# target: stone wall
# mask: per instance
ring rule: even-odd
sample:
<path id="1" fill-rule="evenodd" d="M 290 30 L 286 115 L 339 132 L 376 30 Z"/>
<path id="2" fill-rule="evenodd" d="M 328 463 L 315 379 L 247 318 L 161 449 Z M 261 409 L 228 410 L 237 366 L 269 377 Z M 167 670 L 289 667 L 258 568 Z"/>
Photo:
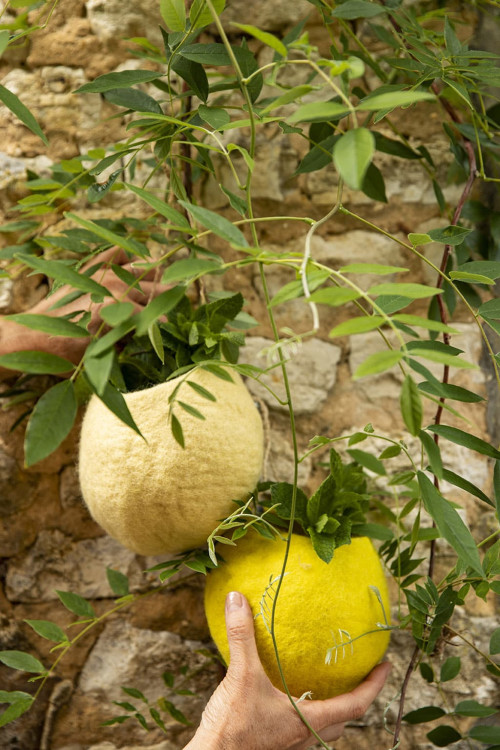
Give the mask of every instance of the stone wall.
<path id="1" fill-rule="evenodd" d="M 112 615 L 73 648 L 28 714 L 0 731 L 0 746 L 8 750 L 131 750 L 176 750 L 182 748 L 192 733 L 205 702 L 222 674 L 218 665 L 204 653 L 211 646 L 202 607 L 202 576 L 176 577 L 165 590 L 156 591 L 128 609 Z M 107 565 L 130 576 L 133 592 L 148 591 L 157 579 L 143 571 L 156 560 L 140 558 L 110 539 L 90 518 L 80 498 L 75 466 L 78 429 L 74 430 L 57 453 L 29 470 L 23 469 L 23 429 L 9 430 L 22 408 L 0 411 L 0 649 L 25 649 L 50 663 L 49 646 L 22 621 L 45 618 L 66 626 L 72 617 L 58 602 L 55 590 L 70 590 L 90 599 L 98 614 L 112 609 L 112 593 L 105 574 Z M 23 195 L 26 169 L 46 170 L 50 163 L 118 140 L 124 133 L 124 120 L 107 118 L 117 110 L 98 95 L 74 97 L 72 90 L 102 73 L 138 65 L 128 52 L 125 37 L 146 36 L 157 42 L 158 0 L 86 0 L 61 0 L 49 26 L 20 48 L 6 53 L 0 63 L 0 79 L 31 108 L 51 141 L 48 150 L 4 108 L 0 106 L 0 212 L 11 221 L 10 207 Z M 292 360 L 289 369 L 301 450 L 315 434 L 339 435 L 361 429 L 370 422 L 380 431 L 399 439 L 403 430 L 398 407 L 399 376 L 395 370 L 356 383 L 350 376 L 361 359 L 381 346 L 375 333 L 331 341 L 327 332 L 347 314 L 343 309 L 322 311 L 320 336 L 303 344 Z M 292 135 L 286 141 L 270 128 L 258 146 L 258 168 L 254 184 L 257 211 L 322 217 L 336 197 L 334 169 L 292 178 L 304 146 Z M 440 224 L 430 184 L 421 166 L 384 155 L 380 164 L 386 177 L 389 205 L 371 202 L 359 193 L 346 193 L 345 204 L 395 235 L 423 231 Z M 326 224 L 313 241 L 313 256 L 333 264 L 359 261 L 409 265 L 413 282 L 435 283 L 426 266 L 389 239 L 338 216 Z M 176 685 L 186 684 L 197 694 L 171 698 L 193 723 L 192 727 L 170 720 L 166 735 L 156 728 L 147 733 L 134 721 L 104 727 L 100 725 L 122 711 L 112 701 L 130 700 L 119 686 L 141 689 L 150 700 L 169 693 L 161 676 L 164 671 L 178 674 Z M 383 729 L 382 710 L 397 694 L 412 646 L 408 633 L 396 632 L 388 655 L 394 665 L 390 683 L 364 719 L 348 727 L 337 748 L 389 747 L 390 739 Z M 248 384 L 270 420 L 265 477 L 290 482 L 293 466 L 287 415 L 269 400 L 266 390 Z M 312 10 L 307 1 L 232 0 L 226 18 L 251 23 L 258 17 L 261 27 L 280 33 Z M 400 114 L 405 133 L 415 147 L 426 142 L 444 175 L 451 158 L 440 129 L 440 114 L 427 105 L 409 119 Z M 476 697 L 494 703 L 494 679 L 478 677 L 479 657 L 453 641 L 441 656 L 464 655 L 465 668 L 450 688 L 451 700 Z M 467 600 L 458 618 L 471 639 L 484 648 L 495 623 L 494 601 Z M 35 277 L 3 283 L 0 305 L 3 313 L 24 310 L 46 293 Z M 226 288 L 243 291 L 249 312 L 261 321 L 266 321 L 262 288 L 257 276 L 239 271 L 224 278 Z M 266 225 L 261 234 L 263 245 L 301 251 L 304 240 L 304 225 L 292 222 Z M 309 329 L 308 309 L 299 300 L 277 308 L 277 323 L 300 332 Z M 444 490 L 464 506 L 468 521 L 485 536 L 494 523 L 493 513 L 479 513 L 476 504 L 449 485 Z M 482 344 L 478 331 L 469 321 L 457 319 L 460 335 L 456 340 L 473 362 L 481 360 Z M 254 331 L 241 360 L 261 364 L 263 350 L 272 343 L 270 327 L 264 322 Z M 417 673 L 410 682 L 407 711 L 435 700 L 435 693 Z M 486 491 L 490 484 L 489 465 L 467 452 L 466 476 Z M 78 206 L 81 215 L 112 216 L 124 210 L 122 195 L 115 193 L 93 208 Z M 311 490 L 323 475 L 316 456 L 300 464 L 300 486 Z M 0 666 L 1 689 L 36 690 L 22 675 Z M 457 370 L 452 382 L 485 392 L 485 372 Z M 463 405 L 478 434 L 486 434 L 485 411 L 475 405 Z M 422 728 L 404 729 L 405 748 L 428 748 Z M 448 468 L 464 471 L 464 452 L 442 445 Z M 209 181 L 202 188 L 203 205 L 224 212 L 228 207 L 214 200 Z M 292 278 L 289 272 L 270 269 L 270 291 Z M 459 195 L 461 186 L 451 185 L 445 190 L 451 202 Z M 268 377 L 277 391 L 282 387 L 276 372 Z M 434 260 L 439 249 L 429 245 L 425 250 Z M 387 711 L 389 723 L 395 719 L 395 703 Z M 183 666 L 196 676 L 182 677 Z M 126 211 L 142 209 L 127 202 Z M 319 32 L 311 25 L 312 39 Z"/>

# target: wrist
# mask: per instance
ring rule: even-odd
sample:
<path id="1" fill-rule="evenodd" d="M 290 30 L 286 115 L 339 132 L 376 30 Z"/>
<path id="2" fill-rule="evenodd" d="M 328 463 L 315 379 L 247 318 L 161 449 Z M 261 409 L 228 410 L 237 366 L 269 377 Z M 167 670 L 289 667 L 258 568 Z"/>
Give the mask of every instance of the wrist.
<path id="1" fill-rule="evenodd" d="M 210 730 L 205 727 L 200 726 L 191 740 L 185 747 L 184 750 L 232 750 L 231 746 L 225 740 L 222 732 L 217 730 Z"/>

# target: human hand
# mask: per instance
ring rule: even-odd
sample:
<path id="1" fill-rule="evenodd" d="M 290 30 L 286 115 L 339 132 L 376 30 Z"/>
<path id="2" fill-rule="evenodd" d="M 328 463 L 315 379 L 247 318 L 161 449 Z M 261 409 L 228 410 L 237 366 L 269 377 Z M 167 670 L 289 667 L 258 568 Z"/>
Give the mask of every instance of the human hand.
<path id="1" fill-rule="evenodd" d="M 169 288 L 157 282 L 155 268 L 145 273 L 143 269 L 134 268 L 125 252 L 115 247 L 102 252 L 84 265 L 80 271 L 94 270 L 90 277 L 109 290 L 110 296 L 105 297 L 102 303 L 96 303 L 91 300 L 90 294 L 85 294 L 54 309 L 53 306 L 74 290 L 65 285 L 24 312 L 32 314 L 56 316 L 70 316 L 75 323 L 86 311 L 90 312 L 89 333 L 95 334 L 103 322 L 100 314 L 103 307 L 119 301 L 132 302 L 135 312 L 140 312 L 152 298 Z M 40 331 L 30 329 L 13 321 L 3 318 L 0 327 L 0 355 L 16 351 L 37 350 L 62 356 L 76 364 L 80 362 L 91 339 L 87 338 L 56 337 Z M 122 269 L 141 281 L 132 286 L 118 277 L 113 270 L 113 265 Z"/>
<path id="2" fill-rule="evenodd" d="M 184 750 L 304 750 L 317 742 L 296 712 L 286 694 L 274 687 L 265 673 L 259 658 L 255 641 L 252 611 L 246 598 L 238 592 L 233 592 L 226 598 L 226 623 L 230 652 L 230 663 L 226 676 L 217 688 L 206 707 L 196 734 Z M 312 727 L 325 742 L 336 741 L 341 735 L 346 721 L 361 718 L 382 688 L 390 669 L 388 662 L 376 666 L 362 684 L 349 693 L 325 700 L 304 700 L 299 706 L 301 712 Z"/>

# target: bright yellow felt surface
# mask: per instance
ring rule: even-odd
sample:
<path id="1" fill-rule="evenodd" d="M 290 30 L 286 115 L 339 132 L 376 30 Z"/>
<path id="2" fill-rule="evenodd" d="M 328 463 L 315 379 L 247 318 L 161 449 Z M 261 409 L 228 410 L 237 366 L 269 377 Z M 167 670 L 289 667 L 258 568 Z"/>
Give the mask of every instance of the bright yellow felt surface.
<path id="1" fill-rule="evenodd" d="M 210 391 L 218 400 L 210 402 L 184 382 L 176 397 L 205 415 L 205 421 L 193 416 L 176 405 L 174 412 L 181 423 L 185 440 L 185 450 L 174 440 L 168 420 L 169 398 L 179 379 L 125 395 L 125 400 L 146 441 L 121 421 L 95 395 L 90 401 L 82 425 L 79 459 L 79 475 L 83 497 L 94 519 L 113 537 L 138 554 L 149 555 L 180 552 L 205 544 L 207 538 L 220 521 L 236 509 L 233 499 L 246 499 L 259 479 L 263 456 L 263 427 L 257 408 L 239 375 L 231 371 L 233 382 L 228 382 L 200 368 L 186 378 Z"/>
<path id="2" fill-rule="evenodd" d="M 351 544 L 336 548 L 333 560 L 328 565 L 318 558 L 308 537 L 293 535 L 286 573 L 278 598 L 275 630 L 284 674 L 292 695 L 299 698 L 305 691 L 312 691 L 312 698 L 324 699 L 350 690 L 360 683 L 383 656 L 389 641 L 389 632 L 377 629 L 377 622 L 385 623 L 382 608 L 370 586 L 376 586 L 380 592 L 388 620 L 390 611 L 386 581 L 379 558 L 370 540 L 365 537 L 353 538 Z M 226 561 L 207 575 L 205 609 L 212 637 L 225 660 L 229 660 L 224 614 L 225 595 L 233 589 L 242 592 L 248 599 L 254 613 L 258 650 L 265 669 L 273 684 L 282 688 L 272 642 L 260 612 L 263 594 L 270 581 L 280 575 L 285 547 L 283 541 L 270 541 L 252 531 L 236 543 L 238 547 L 220 546 L 218 550 Z M 329 665 L 324 663 L 329 648 L 372 630 L 378 630 L 334 651 Z"/>

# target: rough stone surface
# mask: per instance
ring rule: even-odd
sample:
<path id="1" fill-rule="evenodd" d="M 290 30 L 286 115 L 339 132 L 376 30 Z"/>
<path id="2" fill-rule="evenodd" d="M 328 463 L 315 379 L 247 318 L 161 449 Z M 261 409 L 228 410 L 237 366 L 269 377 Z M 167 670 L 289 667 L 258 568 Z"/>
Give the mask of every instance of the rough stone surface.
<path id="1" fill-rule="evenodd" d="M 86 5 L 88 19 L 92 33 L 99 39 L 111 43 L 117 39 L 124 39 L 129 37 L 146 36 L 154 42 L 162 40 L 158 25 L 163 23 L 159 10 L 159 3 L 155 0 L 144 0 L 139 4 L 130 0 L 87 0 Z"/>
<path id="2" fill-rule="evenodd" d="M 319 409 L 335 383 L 335 367 L 340 357 L 340 348 L 316 339 L 307 341 L 299 345 L 291 345 L 287 354 L 290 358 L 288 371 L 294 409 L 297 414 L 314 413 Z M 274 344 L 271 340 L 253 336 L 241 351 L 240 362 L 263 367 L 267 350 L 273 364 L 277 361 L 276 352 L 270 351 Z M 280 368 L 276 366 L 272 371 L 261 378 L 264 383 L 276 393 L 282 401 L 286 396 Z M 249 379 L 248 384 L 250 391 L 267 403 L 270 408 L 283 410 L 285 409 L 265 387 Z"/>
<path id="3" fill-rule="evenodd" d="M 127 574 L 135 574 L 135 582 L 139 581 L 139 567 L 133 554 L 109 537 L 103 537 L 75 542 L 61 532 L 44 530 L 38 536 L 36 543 L 23 558 L 12 561 L 8 566 L 6 594 L 11 601 L 27 602 L 57 600 L 56 589 L 69 590 L 87 598 L 110 597 L 110 590 L 106 575 L 106 567 L 111 567 Z"/>
<path id="4" fill-rule="evenodd" d="M 293 25 L 310 13 L 311 9 L 309 4 L 304 0 L 296 0 L 292 5 L 286 0 L 274 0 L 272 4 L 265 0 L 256 0 L 250 5 L 244 0 L 232 0 L 224 12 L 224 23 L 233 21 L 250 24 L 255 23 L 257 18 L 259 27 L 268 30 L 276 31 Z"/>

